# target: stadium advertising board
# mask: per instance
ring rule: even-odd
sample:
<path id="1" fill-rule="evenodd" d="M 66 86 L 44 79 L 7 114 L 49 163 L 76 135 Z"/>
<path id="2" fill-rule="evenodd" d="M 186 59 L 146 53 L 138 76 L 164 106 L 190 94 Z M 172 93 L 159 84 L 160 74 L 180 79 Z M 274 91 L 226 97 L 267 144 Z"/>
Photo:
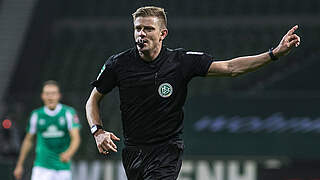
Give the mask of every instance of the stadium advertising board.
<path id="1" fill-rule="evenodd" d="M 211 159 L 185 159 L 182 166 L 178 179 L 179 180 L 271 180 L 320 180 L 319 166 L 320 162 L 306 163 L 302 163 L 295 165 L 291 165 L 284 159 L 271 159 L 265 158 L 253 160 L 249 158 L 241 157 L 245 159 L 219 159 L 215 160 Z M 127 180 L 125 173 L 120 160 L 115 160 L 97 161 L 99 160 L 91 162 L 85 161 L 80 161 L 73 163 L 73 179 L 76 180 Z"/>
<path id="2" fill-rule="evenodd" d="M 251 160 L 242 162 L 234 160 L 226 161 L 218 160 L 220 161 L 196 160 L 184 160 L 182 168 L 178 180 L 257 180 L 257 163 Z M 121 161 L 95 161 L 90 163 L 86 161 L 80 161 L 73 164 L 73 179 L 82 180 L 90 179 L 93 180 L 126 180 L 125 172 L 122 166 Z"/>
<path id="3" fill-rule="evenodd" d="M 247 97 L 213 97 L 190 98 L 185 107 L 184 137 L 186 146 L 185 153 L 186 156 L 269 156 L 279 156 L 291 158 L 306 159 L 320 159 L 320 145 L 319 141 L 320 133 L 320 123 L 319 100 L 295 97 L 290 98 Z"/>

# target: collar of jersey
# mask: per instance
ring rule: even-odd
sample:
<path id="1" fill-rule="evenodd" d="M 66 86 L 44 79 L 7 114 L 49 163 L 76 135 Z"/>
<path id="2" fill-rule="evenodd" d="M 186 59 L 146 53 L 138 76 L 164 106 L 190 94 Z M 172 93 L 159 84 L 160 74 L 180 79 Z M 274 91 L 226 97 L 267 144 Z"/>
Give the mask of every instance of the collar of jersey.
<path id="1" fill-rule="evenodd" d="M 147 64 L 154 64 L 158 62 L 161 58 L 163 55 L 166 48 L 166 46 L 164 45 L 162 45 L 160 52 L 156 58 L 152 61 L 148 62 L 148 61 L 143 60 L 139 54 L 139 52 L 137 48 L 136 46 L 135 48 L 135 52 L 137 57 L 143 62 Z"/>
<path id="2" fill-rule="evenodd" d="M 59 104 L 57 104 L 56 108 L 53 110 L 51 110 L 45 106 L 44 109 L 45 113 L 50 116 L 54 116 L 58 114 L 62 108 L 62 106 L 59 102 Z"/>

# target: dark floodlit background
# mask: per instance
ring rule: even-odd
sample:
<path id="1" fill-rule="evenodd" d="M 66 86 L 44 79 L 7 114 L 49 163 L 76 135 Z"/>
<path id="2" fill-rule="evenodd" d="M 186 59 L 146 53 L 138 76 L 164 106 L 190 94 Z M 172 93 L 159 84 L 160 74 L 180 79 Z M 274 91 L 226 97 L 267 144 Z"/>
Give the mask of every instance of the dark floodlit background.
<path id="1" fill-rule="evenodd" d="M 105 0 L 0 0 L 0 180 L 13 179 L 12 174 L 31 110 L 43 105 L 40 99 L 41 86 L 43 82 L 50 79 L 56 80 L 60 83 L 63 94 L 62 102 L 74 106 L 78 112 L 82 126 L 82 144 L 74 159 L 74 171 L 84 168 L 87 174 L 95 174 L 88 179 L 121 179 L 117 167 L 121 153 L 113 153 L 107 158 L 98 154 L 86 121 L 84 107 L 92 87 L 88 84 L 96 78 L 105 60 L 111 55 L 133 47 L 133 29 L 131 14 L 140 6 L 153 5 L 163 7 L 167 12 L 169 34 L 164 43 L 171 48 L 183 47 L 188 50 L 208 52 L 217 60 L 223 60 L 245 55 L 251 55 L 267 51 L 270 47 L 276 47 L 284 34 L 295 24 L 299 25 L 298 33 L 302 39 L 300 47 L 294 50 L 287 56 L 255 72 L 233 78 L 195 78 L 189 86 L 188 98 L 185 108 L 185 161 L 179 179 L 204 179 L 227 180 L 235 179 L 232 174 L 232 161 L 239 164 L 239 176 L 242 180 L 289 179 L 310 180 L 320 179 L 319 169 L 320 165 L 320 103 L 319 62 L 320 52 L 320 0 L 197 0 L 132 1 L 128 0 L 109 1 Z M 104 127 L 122 137 L 122 128 L 117 88 L 104 98 L 101 109 Z M 24 179 L 29 179 L 34 153 L 25 162 L 26 172 Z M 220 172 L 218 167 L 224 167 L 222 176 L 216 175 Z M 254 169 L 246 170 L 249 161 Z M 117 143 L 121 150 L 123 142 Z M 74 179 L 85 178 L 74 175 Z M 222 161 L 222 166 L 216 164 Z M 93 167 L 98 167 L 96 172 Z"/>

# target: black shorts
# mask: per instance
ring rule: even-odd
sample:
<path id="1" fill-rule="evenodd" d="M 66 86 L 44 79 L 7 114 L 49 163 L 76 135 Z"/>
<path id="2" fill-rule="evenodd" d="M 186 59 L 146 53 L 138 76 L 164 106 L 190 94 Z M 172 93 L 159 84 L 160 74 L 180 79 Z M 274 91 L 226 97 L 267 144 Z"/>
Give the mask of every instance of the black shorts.
<path id="1" fill-rule="evenodd" d="M 182 157 L 184 145 L 182 140 L 171 140 L 167 142 L 155 145 L 141 146 L 127 146 L 123 149 L 122 154 L 122 160 L 123 164 L 128 180 L 173 180 L 177 179 L 182 163 Z"/>

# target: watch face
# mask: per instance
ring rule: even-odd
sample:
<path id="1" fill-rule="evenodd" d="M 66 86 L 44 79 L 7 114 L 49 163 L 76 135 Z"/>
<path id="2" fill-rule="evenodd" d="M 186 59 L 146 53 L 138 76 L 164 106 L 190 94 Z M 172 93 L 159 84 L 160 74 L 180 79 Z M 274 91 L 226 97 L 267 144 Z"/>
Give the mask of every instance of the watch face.
<path id="1" fill-rule="evenodd" d="M 96 125 L 93 125 L 91 128 L 91 132 L 92 134 L 96 132 L 98 129 Z"/>

